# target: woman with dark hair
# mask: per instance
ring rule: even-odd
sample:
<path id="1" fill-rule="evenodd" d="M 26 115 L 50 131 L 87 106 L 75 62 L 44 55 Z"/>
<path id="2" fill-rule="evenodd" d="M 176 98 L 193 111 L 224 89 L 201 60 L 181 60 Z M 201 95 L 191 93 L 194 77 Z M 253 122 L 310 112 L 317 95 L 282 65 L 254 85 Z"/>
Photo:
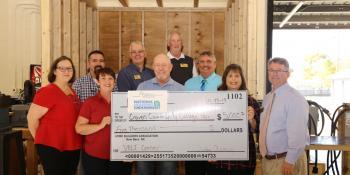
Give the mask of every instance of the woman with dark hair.
<path id="1" fill-rule="evenodd" d="M 125 175 L 131 175 L 131 164 L 126 162 L 116 161 L 110 161 L 110 140 L 111 106 L 111 95 L 116 83 L 115 78 L 115 74 L 111 68 L 101 68 L 96 71 L 97 82 L 101 90 L 94 96 L 90 97 L 83 103 L 75 128 L 77 133 L 85 136 L 83 147 L 84 149 L 82 153 L 82 162 L 85 175 Z"/>
<path id="2" fill-rule="evenodd" d="M 209 163 L 207 173 L 209 175 L 254 175 L 255 168 L 256 164 L 256 153 L 255 142 L 253 137 L 253 133 L 258 131 L 259 121 L 260 107 L 258 103 L 254 98 L 249 95 L 248 98 L 248 113 L 247 118 L 248 116 L 249 134 L 249 161 L 218 161 Z M 226 68 L 223 74 L 222 81 L 222 85 L 217 89 L 222 91 L 226 90 L 230 91 L 241 90 L 247 90 L 246 83 L 242 70 L 240 66 L 236 64 L 229 64 Z"/>
<path id="3" fill-rule="evenodd" d="M 75 73 L 75 69 L 71 59 L 62 55 L 52 63 L 48 77 L 49 84 L 38 91 L 31 105 L 27 116 L 28 120 L 28 127 L 32 136 L 33 136 L 37 150 L 43 165 L 45 175 L 75 175 L 77 164 L 78 164 L 81 145 L 81 136 L 74 131 L 75 123 L 79 114 L 80 102 L 75 92 L 71 87 L 71 83 L 74 81 Z"/>

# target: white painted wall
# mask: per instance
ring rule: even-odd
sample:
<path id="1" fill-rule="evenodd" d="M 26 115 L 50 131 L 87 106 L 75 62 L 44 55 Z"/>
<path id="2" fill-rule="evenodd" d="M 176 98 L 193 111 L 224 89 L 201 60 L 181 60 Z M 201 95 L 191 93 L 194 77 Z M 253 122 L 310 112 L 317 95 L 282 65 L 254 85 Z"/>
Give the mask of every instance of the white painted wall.
<path id="1" fill-rule="evenodd" d="M 0 92 L 7 94 L 14 95 L 13 89 L 23 89 L 23 82 L 29 78 L 29 72 L 30 64 L 41 64 L 41 28 L 40 5 L 40 0 L 1 0 L 0 13 L 0 51 L 1 55 L 0 60 Z"/>

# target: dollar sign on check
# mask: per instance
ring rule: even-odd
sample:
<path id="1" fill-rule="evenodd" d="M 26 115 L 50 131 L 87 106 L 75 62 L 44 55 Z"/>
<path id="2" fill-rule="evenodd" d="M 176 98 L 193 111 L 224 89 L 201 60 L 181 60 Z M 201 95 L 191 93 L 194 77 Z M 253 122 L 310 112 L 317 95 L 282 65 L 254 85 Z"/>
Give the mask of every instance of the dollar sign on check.
<path id="1" fill-rule="evenodd" d="M 217 119 L 220 120 L 221 120 L 221 114 L 217 114 Z"/>

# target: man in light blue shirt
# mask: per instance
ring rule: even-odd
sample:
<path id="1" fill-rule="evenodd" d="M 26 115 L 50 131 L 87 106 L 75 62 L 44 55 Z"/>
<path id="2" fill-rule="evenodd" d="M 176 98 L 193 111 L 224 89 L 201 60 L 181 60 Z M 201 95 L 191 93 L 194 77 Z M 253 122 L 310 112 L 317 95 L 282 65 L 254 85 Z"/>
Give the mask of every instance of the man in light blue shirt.
<path id="1" fill-rule="evenodd" d="M 190 79 L 185 82 L 185 89 L 188 91 L 217 91 L 218 88 L 221 84 L 221 76 L 220 76 L 215 73 L 216 65 L 216 60 L 215 55 L 208 51 L 204 51 L 199 55 L 198 62 L 198 67 L 200 75 L 194 77 Z M 208 161 L 186 161 L 185 164 L 185 174 L 188 174 L 193 175 L 191 174 L 200 175 L 205 175 L 206 173 L 207 165 Z"/>
<path id="2" fill-rule="evenodd" d="M 155 77 L 142 83 L 138 86 L 137 90 L 159 90 L 178 91 L 185 91 L 184 86 L 179 83 L 175 81 L 170 77 L 170 73 L 172 69 L 172 65 L 169 58 L 164 54 L 159 54 L 154 58 L 152 67 L 153 67 L 155 73 Z"/>
<path id="3" fill-rule="evenodd" d="M 153 67 L 155 74 L 155 78 L 143 82 L 138 86 L 137 90 L 156 90 L 179 91 L 184 91 L 184 86 L 180 84 L 175 81 L 170 77 L 170 73 L 172 69 L 172 65 L 170 59 L 164 54 L 159 54 L 154 58 L 153 63 Z M 138 161 L 137 164 L 138 175 L 177 175 L 177 161 Z"/>
<path id="4" fill-rule="evenodd" d="M 263 102 L 263 106 L 264 110 L 261 114 L 259 145 L 260 153 L 263 155 L 262 164 L 263 175 L 303 175 L 307 174 L 307 165 L 305 151 L 305 146 L 309 144 L 310 140 L 307 124 L 308 120 L 309 107 L 304 97 L 295 89 L 290 86 L 287 81 L 290 74 L 288 61 L 283 58 L 272 58 L 268 63 L 268 78 L 272 85 L 272 91 L 265 96 Z"/>
<path id="5" fill-rule="evenodd" d="M 198 66 L 200 75 L 192 78 L 186 81 L 185 85 L 185 89 L 188 91 L 217 91 L 217 89 L 221 84 L 221 76 L 220 76 L 215 73 L 216 65 L 216 60 L 215 55 L 208 51 L 203 51 L 200 55 L 198 59 Z"/>

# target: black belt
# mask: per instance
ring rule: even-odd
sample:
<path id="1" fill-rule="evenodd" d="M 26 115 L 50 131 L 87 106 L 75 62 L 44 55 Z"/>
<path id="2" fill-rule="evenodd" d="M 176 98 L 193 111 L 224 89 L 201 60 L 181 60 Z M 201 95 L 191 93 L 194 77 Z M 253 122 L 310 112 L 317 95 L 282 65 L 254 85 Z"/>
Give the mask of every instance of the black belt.
<path id="1" fill-rule="evenodd" d="M 277 159 L 281 158 L 286 157 L 287 153 L 288 152 L 283 152 L 285 153 L 281 153 L 273 155 L 265 155 L 265 158 L 269 160 Z"/>

